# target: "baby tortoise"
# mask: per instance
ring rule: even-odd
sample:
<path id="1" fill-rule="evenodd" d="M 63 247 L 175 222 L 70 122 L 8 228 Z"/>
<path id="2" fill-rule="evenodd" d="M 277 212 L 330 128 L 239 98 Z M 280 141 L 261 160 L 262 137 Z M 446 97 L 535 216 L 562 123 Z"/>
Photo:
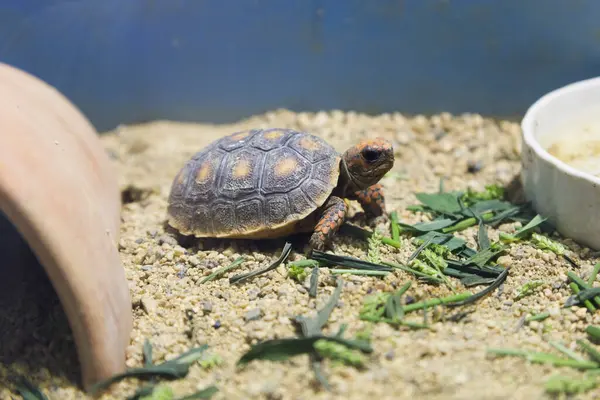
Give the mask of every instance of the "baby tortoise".
<path id="1" fill-rule="evenodd" d="M 391 143 L 381 138 L 365 140 L 350 148 L 342 155 L 322 139 L 310 134 L 289 129 L 255 129 L 231 134 L 215 141 L 193 156 L 183 167 L 175 177 L 168 200 L 167 222 L 185 236 L 239 239 L 243 238 L 262 239 L 281 237 L 300 232 L 311 232 L 310 249 L 323 250 L 330 245 L 333 236 L 344 222 L 348 206 L 344 199 L 357 200 L 361 205 L 369 221 L 384 214 L 384 195 L 379 181 L 394 165 L 394 153 Z"/>

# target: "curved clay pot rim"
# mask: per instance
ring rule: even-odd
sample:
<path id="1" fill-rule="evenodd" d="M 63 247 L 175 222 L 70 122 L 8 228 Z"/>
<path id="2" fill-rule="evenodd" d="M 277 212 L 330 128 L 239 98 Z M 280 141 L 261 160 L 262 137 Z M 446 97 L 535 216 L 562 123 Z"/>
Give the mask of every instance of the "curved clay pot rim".
<path id="1" fill-rule="evenodd" d="M 131 302 L 128 285 L 117 248 L 120 222 L 120 196 L 115 172 L 94 128 L 78 109 L 53 87 L 25 72 L 0 62 L 0 121 L 0 126 L 3 132 L 0 136 L 0 209 L 22 235 L 38 258 L 56 291 L 68 318 L 74 337 L 80 362 L 84 388 L 89 389 L 92 384 L 124 370 L 126 350 L 129 343 L 132 326 Z"/>
<path id="2" fill-rule="evenodd" d="M 521 126 L 523 141 L 535 152 L 536 156 L 550 164 L 555 168 L 566 174 L 579 179 L 585 180 L 600 186 L 600 178 L 586 172 L 573 167 L 552 155 L 546 150 L 541 145 L 534 134 L 538 125 L 537 119 L 538 113 L 550 103 L 560 97 L 572 95 L 576 92 L 582 90 L 587 90 L 591 87 L 596 87 L 600 92 L 600 77 L 578 81 L 564 86 L 549 92 L 541 97 L 529 107 L 521 122 Z"/>

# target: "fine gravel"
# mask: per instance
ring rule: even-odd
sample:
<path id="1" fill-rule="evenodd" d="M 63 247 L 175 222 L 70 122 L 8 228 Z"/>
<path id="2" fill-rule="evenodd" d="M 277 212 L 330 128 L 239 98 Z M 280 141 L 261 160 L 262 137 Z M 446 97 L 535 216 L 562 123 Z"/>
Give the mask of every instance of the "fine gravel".
<path id="1" fill-rule="evenodd" d="M 403 271 L 395 271 L 386 278 L 345 275 L 342 295 L 323 332 L 335 333 L 343 323 L 348 325 L 347 338 L 370 328 L 373 349 L 363 370 L 326 361 L 323 369 L 333 389 L 328 393 L 316 383 L 306 355 L 283 361 L 254 361 L 241 369 L 235 363 L 252 345 L 268 339 L 296 336 L 295 328 L 290 319 L 298 315 L 314 315 L 334 291 L 336 279 L 326 268 L 321 270 L 316 300 L 308 296 L 309 277 L 301 284 L 287 276 L 287 264 L 237 285 L 230 285 L 228 277 L 267 265 L 278 257 L 286 240 L 256 241 L 207 240 L 181 243 L 164 228 L 167 199 L 173 178 L 186 160 L 216 138 L 244 129 L 278 127 L 304 130 L 324 138 L 341 152 L 363 138 L 381 136 L 394 142 L 396 161 L 392 173 L 383 180 L 388 212 L 396 210 L 402 222 L 413 223 L 426 219 L 425 215 L 406 210 L 407 205 L 416 204 L 415 192 L 437 192 L 442 177 L 447 190 L 483 189 L 486 184 L 499 184 L 509 187 L 515 201 L 521 196 L 516 183 L 520 168 L 520 128 L 516 122 L 489 119 L 475 114 L 408 117 L 398 113 L 373 116 L 341 111 L 306 113 L 277 110 L 229 125 L 187 124 L 161 121 L 135 126 L 122 126 L 101 138 L 116 165 L 123 194 L 122 222 L 119 249 L 131 291 L 134 326 L 127 354 L 128 367 L 142 366 L 144 339 L 152 343 L 155 363 L 170 359 L 197 345 L 208 344 L 208 354 L 220 356 L 221 363 L 209 368 L 195 363 L 185 379 L 166 381 L 178 398 L 213 384 L 220 390 L 212 399 L 509 399 L 544 399 L 544 382 L 555 373 L 579 378 L 584 372 L 536 364 L 514 357 L 492 357 L 485 352 L 488 347 L 506 347 L 557 353 L 548 342 L 556 341 L 577 352 L 576 339 L 584 338 L 587 324 L 600 324 L 600 314 L 591 315 L 584 307 L 562 308 L 571 293 L 565 274 L 571 269 L 586 280 L 598 258 L 594 253 L 566 238 L 553 237 L 568 247 L 579 269 L 551 252 L 540 250 L 526 243 L 513 243 L 498 263 L 511 268 L 507 281 L 488 297 L 460 311 L 471 311 L 457 322 L 442 318 L 458 311 L 438 309 L 427 314 L 433 330 L 412 330 L 359 321 L 359 310 L 368 294 L 396 290 L 410 279 L 413 283 L 407 294 L 418 300 L 452 294 L 446 286 L 422 283 Z M 52 399 L 83 399 L 87 397 L 75 386 L 78 372 L 71 339 L 60 306 L 39 274 L 33 279 L 20 278 L 25 289 L 11 288 L 15 295 L 9 296 L 0 291 L 0 323 L 8 322 L 2 333 L 2 349 L 13 356 L 0 360 L 0 399 L 18 398 L 12 385 L 2 388 L 14 370 L 26 375 Z M 336 253 L 366 259 L 367 242 L 339 234 L 334 241 Z M 408 236 L 401 236 L 402 248 L 381 246 L 381 260 L 404 263 L 415 248 Z M 112 386 L 102 399 L 126 399 L 143 383 L 132 378 Z M 246 259 L 240 266 L 204 284 L 202 279 L 241 256 Z M 515 299 L 520 287 L 532 280 L 543 280 L 545 284 L 523 299 Z M 288 262 L 304 258 L 304 237 L 296 238 Z M 521 225 L 509 223 L 488 230 L 490 240 L 497 240 L 500 231 L 511 233 Z M 475 249 L 477 225 L 459 233 Z M 349 218 L 366 229 L 357 204 L 353 201 Z M 523 324 L 523 316 L 548 311 L 550 318 Z M 383 220 L 376 228 L 389 236 L 389 221 Z M 600 392 L 597 388 L 579 398 L 598 398 Z M 37 292 L 39 305 L 22 297 Z M 416 312 L 411 320 L 421 322 L 423 312 Z M 456 279 L 452 281 L 459 291 L 465 290 Z M 468 289 L 480 291 L 483 286 Z"/>

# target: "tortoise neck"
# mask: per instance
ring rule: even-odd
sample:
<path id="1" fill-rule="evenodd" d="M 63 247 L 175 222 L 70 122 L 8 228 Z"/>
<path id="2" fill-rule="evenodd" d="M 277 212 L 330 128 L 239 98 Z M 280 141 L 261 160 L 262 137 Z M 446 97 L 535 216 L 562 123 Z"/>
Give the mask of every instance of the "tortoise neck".
<path id="1" fill-rule="evenodd" d="M 361 190 L 362 186 L 355 180 L 349 170 L 346 161 L 342 156 L 340 163 L 340 176 L 338 182 L 338 187 L 339 195 L 345 198 L 352 197 L 356 192 Z"/>

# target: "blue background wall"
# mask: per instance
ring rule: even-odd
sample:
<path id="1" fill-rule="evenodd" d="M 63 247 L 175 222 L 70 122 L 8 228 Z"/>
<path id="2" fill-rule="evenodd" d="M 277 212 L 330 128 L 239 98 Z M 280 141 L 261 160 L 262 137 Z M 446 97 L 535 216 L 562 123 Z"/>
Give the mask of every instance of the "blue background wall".
<path id="1" fill-rule="evenodd" d="M 94 0 L 0 0 L 0 60 L 21 67 L 57 87 L 83 110 L 100 131 L 122 124 L 157 119 L 226 122 L 282 106 L 296 110 L 350 109 L 371 113 L 398 111 L 409 113 L 458 112 L 472 111 L 499 116 L 513 116 L 523 113 L 530 103 L 545 92 L 572 81 L 596 76 L 600 70 L 600 1 L 594 0 L 241 0 Z"/>

